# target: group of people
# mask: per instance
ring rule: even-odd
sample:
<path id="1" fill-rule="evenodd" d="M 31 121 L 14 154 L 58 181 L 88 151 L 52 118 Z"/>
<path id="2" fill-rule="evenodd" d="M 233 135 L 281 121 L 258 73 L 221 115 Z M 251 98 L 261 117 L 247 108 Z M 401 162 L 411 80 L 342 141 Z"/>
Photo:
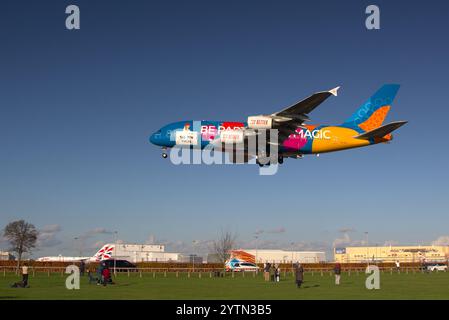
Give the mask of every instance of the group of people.
<path id="1" fill-rule="evenodd" d="M 278 282 L 280 281 L 280 273 L 281 271 L 278 264 L 265 263 L 264 266 L 264 277 L 265 281 L 269 281 Z"/>
<path id="2" fill-rule="evenodd" d="M 98 284 L 96 285 L 101 285 L 105 286 L 109 284 L 114 284 L 111 277 L 111 272 L 109 268 L 105 262 L 101 262 L 98 268 L 96 269 L 97 277 L 93 277 L 90 267 L 87 271 L 87 272 L 89 279 L 89 284 L 96 282 Z"/>
<path id="3" fill-rule="evenodd" d="M 87 271 L 89 279 L 89 284 L 95 282 L 99 285 L 105 286 L 108 284 L 114 284 L 111 277 L 111 272 L 107 264 L 103 261 L 96 270 L 97 277 L 93 276 L 90 267 Z M 281 270 L 278 264 L 266 263 L 264 265 L 264 277 L 265 281 L 279 282 Z M 295 283 L 299 289 L 301 286 L 304 281 L 304 267 L 298 262 L 294 264 Z M 28 268 L 27 264 L 23 264 L 22 269 L 22 281 L 10 285 L 13 287 L 20 287 L 25 288 L 29 287 L 28 282 Z M 335 284 L 340 286 L 341 272 L 341 263 L 336 263 L 333 270 L 335 277 Z M 83 277 L 85 270 L 85 266 L 83 261 L 80 266 L 80 273 Z M 396 267 L 399 268 L 399 260 Z"/>
<path id="4" fill-rule="evenodd" d="M 265 281 L 270 281 L 279 282 L 280 278 L 280 269 L 278 264 L 264 263 L 264 277 Z M 293 265 L 295 280 L 295 282 L 298 288 L 302 288 L 301 287 L 304 281 L 304 269 L 301 263 L 297 262 Z M 341 273 L 341 263 L 336 263 L 334 267 L 335 281 L 335 285 L 340 285 Z"/>
<path id="5" fill-rule="evenodd" d="M 279 282 L 280 280 L 280 273 L 281 271 L 279 265 L 277 264 L 266 262 L 268 263 L 264 263 L 264 280 L 268 282 L 268 281 Z M 302 265 L 297 261 L 293 266 L 294 270 L 295 282 L 298 288 L 301 288 L 302 284 L 304 281 L 304 269 Z M 341 265 L 338 263 L 336 263 L 334 268 L 335 280 L 335 284 L 338 285 L 340 284 L 341 272 Z"/>
<path id="6" fill-rule="evenodd" d="M 299 289 L 304 281 L 304 269 L 302 265 L 298 262 L 294 265 L 295 281 L 297 286 Z M 341 265 L 340 263 L 336 263 L 333 270 L 334 271 L 335 279 L 335 283 L 336 285 L 340 285 L 341 273 Z"/>
<path id="7" fill-rule="evenodd" d="M 96 270 L 97 275 L 98 276 L 94 277 L 90 268 L 87 269 L 87 273 L 89 278 L 89 284 L 93 283 L 97 283 L 97 285 L 101 285 L 105 286 L 108 284 L 114 284 L 111 277 L 111 272 L 109 268 L 105 262 L 101 262 L 99 266 Z M 29 274 L 29 270 L 28 266 L 25 262 L 21 268 L 22 280 L 11 284 L 11 287 L 16 288 L 29 288 L 29 282 L 28 284 Z M 81 261 L 80 266 L 80 276 L 83 276 L 85 272 L 85 263 Z"/>

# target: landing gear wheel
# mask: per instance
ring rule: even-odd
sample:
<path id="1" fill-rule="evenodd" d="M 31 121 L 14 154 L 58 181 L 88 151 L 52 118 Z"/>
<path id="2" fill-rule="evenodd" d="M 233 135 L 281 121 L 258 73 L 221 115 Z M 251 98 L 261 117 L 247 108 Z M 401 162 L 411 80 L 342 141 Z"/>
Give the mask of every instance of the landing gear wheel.
<path id="1" fill-rule="evenodd" d="M 279 164 L 283 164 L 283 160 L 284 160 L 282 156 L 279 156 L 278 158 L 278 162 Z"/>
<path id="2" fill-rule="evenodd" d="M 164 159 L 168 157 L 167 153 L 162 153 L 162 156 Z"/>

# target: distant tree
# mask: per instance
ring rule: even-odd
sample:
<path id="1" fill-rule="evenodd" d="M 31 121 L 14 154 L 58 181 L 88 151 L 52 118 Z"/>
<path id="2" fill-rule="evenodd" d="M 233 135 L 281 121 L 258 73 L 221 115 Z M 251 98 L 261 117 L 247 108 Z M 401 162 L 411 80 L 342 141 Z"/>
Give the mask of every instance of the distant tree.
<path id="1" fill-rule="evenodd" d="M 4 229 L 4 237 L 8 240 L 11 245 L 11 251 L 16 252 L 18 257 L 17 262 L 17 268 L 19 268 L 23 253 L 30 253 L 32 249 L 36 246 L 37 236 L 38 238 L 38 232 L 34 225 L 23 220 L 17 220 L 9 223 Z"/>
<path id="2" fill-rule="evenodd" d="M 213 250 L 216 255 L 218 259 L 223 265 L 224 268 L 226 262 L 230 255 L 230 250 L 232 250 L 234 246 L 236 238 L 236 235 L 229 231 L 224 231 L 222 230 L 220 235 L 218 239 L 217 240 L 213 242 Z"/>

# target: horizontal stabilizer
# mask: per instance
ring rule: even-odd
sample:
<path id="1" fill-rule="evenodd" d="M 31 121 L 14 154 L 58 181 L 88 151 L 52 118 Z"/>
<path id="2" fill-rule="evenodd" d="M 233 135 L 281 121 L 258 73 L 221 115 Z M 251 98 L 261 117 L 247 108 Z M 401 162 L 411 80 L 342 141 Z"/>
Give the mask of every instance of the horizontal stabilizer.
<path id="1" fill-rule="evenodd" d="M 392 132 L 397 129 L 403 125 L 407 123 L 407 121 L 396 121 L 367 132 L 366 132 L 355 137 L 355 138 L 359 139 L 363 139 L 367 140 L 375 138 L 381 138 Z"/>

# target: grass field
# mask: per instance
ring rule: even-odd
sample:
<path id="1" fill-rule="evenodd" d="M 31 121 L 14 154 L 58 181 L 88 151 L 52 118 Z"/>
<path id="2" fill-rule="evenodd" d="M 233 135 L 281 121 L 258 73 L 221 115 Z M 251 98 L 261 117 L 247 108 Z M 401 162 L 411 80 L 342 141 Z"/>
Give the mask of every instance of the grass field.
<path id="1" fill-rule="evenodd" d="M 120 274 L 115 280 L 117 284 L 105 287 L 89 284 L 86 276 L 81 278 L 80 290 L 66 290 L 65 285 L 66 275 L 56 274 L 38 274 L 34 277 L 30 275 L 30 288 L 9 288 L 10 284 L 20 279 L 14 274 L 0 274 L 0 299 L 353 299 L 449 299 L 449 273 L 444 272 L 428 274 L 416 273 L 381 273 L 380 281 L 381 285 L 380 290 L 367 290 L 364 285 L 366 277 L 363 273 L 342 274 L 342 281 L 339 287 L 334 285 L 334 278 L 328 273 L 322 275 L 318 273 L 313 274 L 306 272 L 305 281 L 301 289 L 296 288 L 292 277 L 287 275 L 278 283 L 264 282 L 261 274 L 254 278 L 252 274 L 246 274 L 244 278 L 241 274 L 236 274 L 234 278 L 229 275 L 224 278 L 210 278 L 208 274 L 203 273 L 201 279 L 197 274 L 193 274 L 189 277 L 185 274 L 179 274 L 178 279 L 174 273 L 162 274 L 143 274 L 142 278 L 137 274 Z"/>

